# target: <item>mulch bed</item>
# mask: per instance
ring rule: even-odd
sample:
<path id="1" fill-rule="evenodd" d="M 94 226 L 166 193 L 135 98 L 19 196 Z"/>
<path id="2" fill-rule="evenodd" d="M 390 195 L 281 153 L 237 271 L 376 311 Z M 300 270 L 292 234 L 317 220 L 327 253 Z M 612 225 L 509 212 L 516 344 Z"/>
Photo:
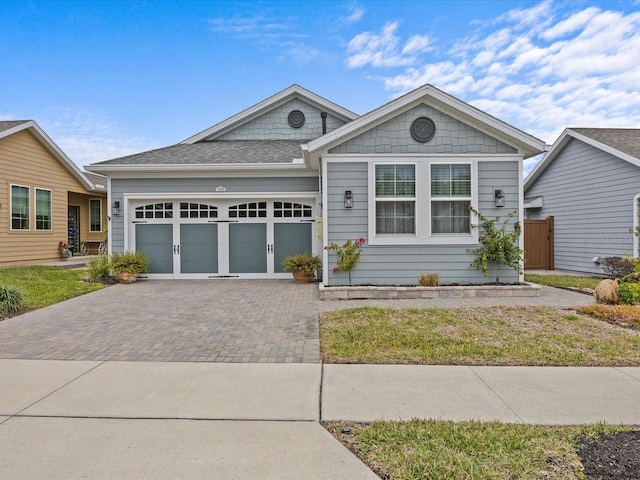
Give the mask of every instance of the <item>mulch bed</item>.
<path id="1" fill-rule="evenodd" d="M 604 435 L 596 439 L 585 439 L 583 445 L 578 453 L 585 469 L 585 480 L 623 480 L 640 479 L 640 430 L 635 430 L 609 435 Z"/>

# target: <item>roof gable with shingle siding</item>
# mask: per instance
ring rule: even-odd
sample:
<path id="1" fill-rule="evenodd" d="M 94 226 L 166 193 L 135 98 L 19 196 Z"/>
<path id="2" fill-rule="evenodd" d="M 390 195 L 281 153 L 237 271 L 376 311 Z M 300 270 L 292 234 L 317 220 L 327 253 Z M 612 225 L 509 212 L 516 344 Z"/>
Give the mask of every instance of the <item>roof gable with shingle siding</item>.
<path id="1" fill-rule="evenodd" d="M 382 153 L 394 153 L 403 154 L 407 153 L 430 154 L 442 153 L 447 154 L 486 153 L 518 153 L 515 148 L 472 127 L 429 105 L 423 104 L 408 109 L 397 116 L 329 150 L 329 153 L 359 153 L 363 154 Z M 422 116 L 426 116 L 434 122 L 436 128 L 434 137 L 427 142 L 421 143 L 413 139 L 410 132 L 412 122 Z"/>

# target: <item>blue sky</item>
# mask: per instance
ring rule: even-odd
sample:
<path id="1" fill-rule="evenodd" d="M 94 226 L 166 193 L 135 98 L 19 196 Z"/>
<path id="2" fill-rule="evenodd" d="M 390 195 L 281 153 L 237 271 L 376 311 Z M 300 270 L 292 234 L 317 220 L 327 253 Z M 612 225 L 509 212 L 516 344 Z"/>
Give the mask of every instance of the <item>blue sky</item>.
<path id="1" fill-rule="evenodd" d="M 198 1 L 58 1 L 0 0 L 0 120 L 34 119 L 78 166 L 133 153 L 174 144 L 296 83 L 360 115 L 427 82 L 551 144 L 566 127 L 640 127 L 640 1 L 587 0 L 563 1 L 256 1 L 252 2 Z"/>

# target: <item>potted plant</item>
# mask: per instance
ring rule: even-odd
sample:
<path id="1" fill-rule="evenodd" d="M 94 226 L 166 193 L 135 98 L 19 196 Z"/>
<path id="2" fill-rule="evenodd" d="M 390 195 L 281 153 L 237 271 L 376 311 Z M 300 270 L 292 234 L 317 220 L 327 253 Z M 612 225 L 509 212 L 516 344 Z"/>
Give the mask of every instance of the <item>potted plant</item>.
<path id="1" fill-rule="evenodd" d="M 149 268 L 149 259 L 143 252 L 137 251 L 128 251 L 123 253 L 116 253 L 112 255 L 110 265 L 111 271 L 116 274 L 120 283 L 131 283 L 136 282 L 140 273 L 147 273 Z"/>
<path id="2" fill-rule="evenodd" d="M 323 266 L 320 257 L 306 253 L 289 256 L 284 258 L 283 263 L 284 270 L 293 273 L 294 280 L 298 283 L 308 283 L 312 281 L 315 272 Z"/>

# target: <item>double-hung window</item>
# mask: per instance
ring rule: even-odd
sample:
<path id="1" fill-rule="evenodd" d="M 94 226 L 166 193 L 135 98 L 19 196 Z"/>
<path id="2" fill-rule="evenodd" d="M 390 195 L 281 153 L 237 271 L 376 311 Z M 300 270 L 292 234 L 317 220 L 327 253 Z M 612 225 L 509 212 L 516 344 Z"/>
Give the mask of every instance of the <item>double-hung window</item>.
<path id="1" fill-rule="evenodd" d="M 416 166 L 412 164 L 376 164 L 375 169 L 375 234 L 416 234 Z"/>
<path id="2" fill-rule="evenodd" d="M 16 185 L 11 185 L 11 230 L 29 230 L 30 226 L 30 205 L 29 203 L 30 191 L 29 187 L 27 187 Z"/>
<path id="3" fill-rule="evenodd" d="M 433 235 L 444 234 L 471 234 L 470 208 L 472 191 L 471 186 L 471 164 L 443 164 L 433 163 L 430 172 L 431 231 Z"/>
<path id="4" fill-rule="evenodd" d="M 51 190 L 36 188 L 35 191 L 35 229 L 39 231 L 52 230 L 52 194 Z"/>
<path id="5" fill-rule="evenodd" d="M 102 204 L 101 199 L 90 199 L 89 202 L 90 228 L 90 232 L 102 232 Z"/>

